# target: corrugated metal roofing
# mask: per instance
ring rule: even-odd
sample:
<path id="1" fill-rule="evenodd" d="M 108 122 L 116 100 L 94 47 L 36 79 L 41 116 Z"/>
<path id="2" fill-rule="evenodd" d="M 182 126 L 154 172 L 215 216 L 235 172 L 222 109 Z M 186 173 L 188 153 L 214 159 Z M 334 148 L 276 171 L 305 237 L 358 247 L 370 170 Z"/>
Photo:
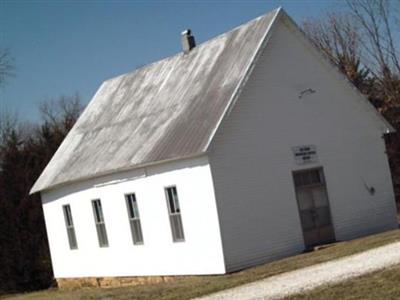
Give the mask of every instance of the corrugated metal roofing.
<path id="1" fill-rule="evenodd" d="M 158 162 L 199 155 L 205 152 L 219 123 L 250 67 L 273 21 L 279 10 L 275 10 L 250 22 L 199 45 L 187 54 L 181 53 L 104 82 L 37 181 L 31 191 L 32 193 L 51 188 L 55 186 Z"/>

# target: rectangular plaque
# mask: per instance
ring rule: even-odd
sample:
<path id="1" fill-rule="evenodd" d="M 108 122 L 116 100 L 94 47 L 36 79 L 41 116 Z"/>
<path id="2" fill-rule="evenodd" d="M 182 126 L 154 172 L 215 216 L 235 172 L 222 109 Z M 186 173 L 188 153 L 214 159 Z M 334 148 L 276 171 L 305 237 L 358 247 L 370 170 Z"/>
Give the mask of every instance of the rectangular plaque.
<path id="1" fill-rule="evenodd" d="M 318 161 L 316 146 L 314 145 L 305 145 L 301 146 L 291 147 L 294 155 L 295 162 L 300 165 L 310 163 L 314 163 Z"/>

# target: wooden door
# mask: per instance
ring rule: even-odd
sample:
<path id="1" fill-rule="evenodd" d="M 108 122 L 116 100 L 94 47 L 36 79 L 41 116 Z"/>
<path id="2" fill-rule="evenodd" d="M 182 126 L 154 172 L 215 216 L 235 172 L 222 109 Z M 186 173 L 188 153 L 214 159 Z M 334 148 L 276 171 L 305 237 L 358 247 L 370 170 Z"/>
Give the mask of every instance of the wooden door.
<path id="1" fill-rule="evenodd" d="M 306 249 L 314 246 L 328 243 L 335 241 L 334 229 L 332 224 L 329 203 L 322 169 L 311 169 L 293 173 L 299 212 L 303 233 Z"/>

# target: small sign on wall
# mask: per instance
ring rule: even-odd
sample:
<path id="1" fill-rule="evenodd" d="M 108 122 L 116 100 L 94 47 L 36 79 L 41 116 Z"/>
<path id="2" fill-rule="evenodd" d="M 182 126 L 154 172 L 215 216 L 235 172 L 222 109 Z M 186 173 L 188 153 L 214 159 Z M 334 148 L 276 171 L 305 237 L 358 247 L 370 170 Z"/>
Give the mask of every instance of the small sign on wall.
<path id="1" fill-rule="evenodd" d="M 294 157 L 296 164 L 300 165 L 310 163 L 314 163 L 318 161 L 316 146 L 314 145 L 302 145 L 304 146 L 300 146 L 292 147 L 292 152 L 293 150 Z"/>

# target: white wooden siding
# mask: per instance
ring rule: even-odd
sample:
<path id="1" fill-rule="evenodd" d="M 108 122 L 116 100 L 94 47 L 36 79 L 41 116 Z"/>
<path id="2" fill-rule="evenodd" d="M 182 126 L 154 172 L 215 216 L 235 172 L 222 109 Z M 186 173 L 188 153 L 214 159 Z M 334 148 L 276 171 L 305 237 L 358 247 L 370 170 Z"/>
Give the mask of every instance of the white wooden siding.
<path id="1" fill-rule="evenodd" d="M 321 62 L 319 54 L 309 46 L 304 38 L 291 24 L 287 25 L 281 19 L 275 28 L 267 45 L 234 108 L 218 130 L 209 155 L 220 221 L 226 268 L 230 271 L 300 252 L 304 249 L 303 237 L 298 213 L 292 176 L 293 170 L 322 166 L 324 170 L 334 226 L 337 240 L 343 240 L 390 229 L 396 227 L 394 199 L 390 174 L 382 136 L 383 125 L 355 91 L 327 62 Z M 300 166 L 295 163 L 291 147 L 311 144 L 317 147 L 318 162 Z M 300 92 L 310 88 L 317 92 L 299 98 Z M 376 193 L 370 196 L 363 181 L 375 188 Z"/>
<path id="2" fill-rule="evenodd" d="M 69 186 L 43 194 L 43 206 L 55 278 L 63 278 L 93 276 L 132 276 L 151 275 L 220 274 L 225 272 L 223 254 L 212 181 L 207 157 L 170 163 L 118 174 Z M 164 188 L 176 184 L 181 208 L 183 226 L 185 233 L 185 242 L 173 243 Z M 133 245 L 125 199 L 126 193 L 135 193 L 140 213 L 144 245 Z M 108 239 L 109 247 L 99 248 L 91 204 L 92 199 L 101 199 Z M 78 246 L 77 250 L 70 250 L 62 210 L 63 204 L 70 204 L 74 222 Z"/>

